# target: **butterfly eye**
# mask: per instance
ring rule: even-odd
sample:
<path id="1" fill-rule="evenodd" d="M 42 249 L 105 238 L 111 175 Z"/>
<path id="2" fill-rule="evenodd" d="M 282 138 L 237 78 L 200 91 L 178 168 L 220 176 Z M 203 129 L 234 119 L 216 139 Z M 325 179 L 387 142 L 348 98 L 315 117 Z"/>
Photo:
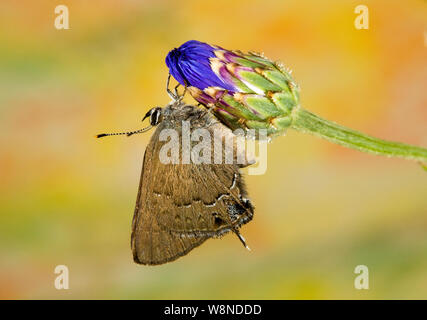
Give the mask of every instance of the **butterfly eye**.
<path id="1" fill-rule="evenodd" d="M 162 113 L 162 108 L 158 107 L 156 107 L 151 109 L 146 113 L 146 114 L 142 120 L 143 121 L 147 118 L 149 117 L 149 121 L 151 126 L 155 126 L 161 122 L 160 117 Z"/>
<path id="2" fill-rule="evenodd" d="M 150 124 L 153 126 L 155 126 L 161 122 L 160 117 L 162 113 L 162 108 L 158 107 L 151 109 L 150 120 Z"/>

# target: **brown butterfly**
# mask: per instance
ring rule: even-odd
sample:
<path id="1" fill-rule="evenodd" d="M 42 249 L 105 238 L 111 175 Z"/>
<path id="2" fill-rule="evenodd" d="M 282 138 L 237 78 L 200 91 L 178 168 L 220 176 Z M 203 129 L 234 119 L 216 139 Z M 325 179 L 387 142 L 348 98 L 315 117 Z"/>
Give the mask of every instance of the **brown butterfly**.
<path id="1" fill-rule="evenodd" d="M 244 238 L 239 234 L 239 228 L 253 218 L 254 208 L 248 199 L 243 179 L 239 169 L 253 163 L 251 160 L 239 164 L 235 161 L 238 152 L 235 144 L 233 148 L 234 154 L 232 164 L 198 163 L 164 163 L 159 160 L 161 151 L 167 142 L 160 139 L 161 132 L 166 129 L 173 129 L 178 133 L 179 155 L 181 161 L 183 156 L 182 145 L 183 123 L 187 122 L 191 131 L 202 128 L 213 134 L 217 129 L 226 137 L 233 136 L 231 130 L 224 126 L 207 111 L 176 101 L 163 108 L 153 108 L 146 115 L 150 120 L 150 127 L 157 126 L 145 151 L 140 183 L 132 225 L 131 246 L 135 263 L 150 265 L 157 265 L 172 261 L 184 255 L 210 238 L 220 237 L 229 232 L 235 233 L 247 249 Z M 122 134 L 130 135 L 146 131 L 148 128 L 136 131 Z M 100 134 L 99 137 L 118 134 Z"/>

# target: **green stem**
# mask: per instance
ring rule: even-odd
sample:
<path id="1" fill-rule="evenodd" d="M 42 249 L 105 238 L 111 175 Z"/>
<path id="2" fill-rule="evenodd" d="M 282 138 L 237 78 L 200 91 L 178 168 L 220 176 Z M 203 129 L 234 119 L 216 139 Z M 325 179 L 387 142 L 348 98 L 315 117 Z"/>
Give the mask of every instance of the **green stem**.
<path id="1" fill-rule="evenodd" d="M 364 152 L 391 157 L 397 157 L 405 159 L 419 161 L 422 163 L 427 163 L 427 149 L 419 147 L 396 142 L 387 141 L 376 138 L 339 125 L 333 122 L 323 119 L 312 113 L 300 107 L 296 107 L 293 113 L 293 120 L 291 128 L 304 133 L 309 133 L 337 144 Z"/>

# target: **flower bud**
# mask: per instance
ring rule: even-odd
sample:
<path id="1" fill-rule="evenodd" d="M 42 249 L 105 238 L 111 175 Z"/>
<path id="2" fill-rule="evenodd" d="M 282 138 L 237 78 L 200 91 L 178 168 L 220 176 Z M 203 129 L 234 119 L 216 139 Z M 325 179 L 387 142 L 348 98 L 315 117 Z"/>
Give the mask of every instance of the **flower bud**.
<path id="1" fill-rule="evenodd" d="M 194 99 L 212 110 L 213 114 L 231 129 L 243 128 L 248 129 L 266 129 L 269 136 L 281 134 L 291 125 L 291 112 L 299 103 L 299 89 L 291 76 L 290 72 L 277 63 L 271 61 L 260 54 L 226 50 L 220 47 L 207 44 L 195 40 L 191 40 L 169 52 L 166 58 L 166 62 L 170 73 L 181 85 L 186 86 Z"/>

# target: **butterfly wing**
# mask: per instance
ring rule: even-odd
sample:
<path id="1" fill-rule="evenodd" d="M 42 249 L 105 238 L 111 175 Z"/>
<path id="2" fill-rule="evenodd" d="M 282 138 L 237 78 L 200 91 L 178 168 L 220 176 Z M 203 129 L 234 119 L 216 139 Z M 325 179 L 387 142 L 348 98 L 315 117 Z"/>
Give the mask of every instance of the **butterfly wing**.
<path id="1" fill-rule="evenodd" d="M 136 263 L 154 265 L 172 261 L 184 255 L 211 237 L 218 237 L 230 231 L 237 230 L 241 225 L 250 221 L 253 215 L 253 207 L 246 198 L 246 192 L 243 179 L 236 164 L 163 164 L 159 159 L 160 150 L 166 142 L 159 141 L 160 132 L 171 124 L 167 121 L 163 121 L 156 129 L 145 152 L 140 184 L 133 221 L 131 242 L 134 259 Z M 199 117 L 197 122 L 192 122 L 192 129 L 197 124 L 201 127 L 205 125 L 204 119 Z M 181 133 L 181 126 L 174 123 L 174 129 Z"/>

